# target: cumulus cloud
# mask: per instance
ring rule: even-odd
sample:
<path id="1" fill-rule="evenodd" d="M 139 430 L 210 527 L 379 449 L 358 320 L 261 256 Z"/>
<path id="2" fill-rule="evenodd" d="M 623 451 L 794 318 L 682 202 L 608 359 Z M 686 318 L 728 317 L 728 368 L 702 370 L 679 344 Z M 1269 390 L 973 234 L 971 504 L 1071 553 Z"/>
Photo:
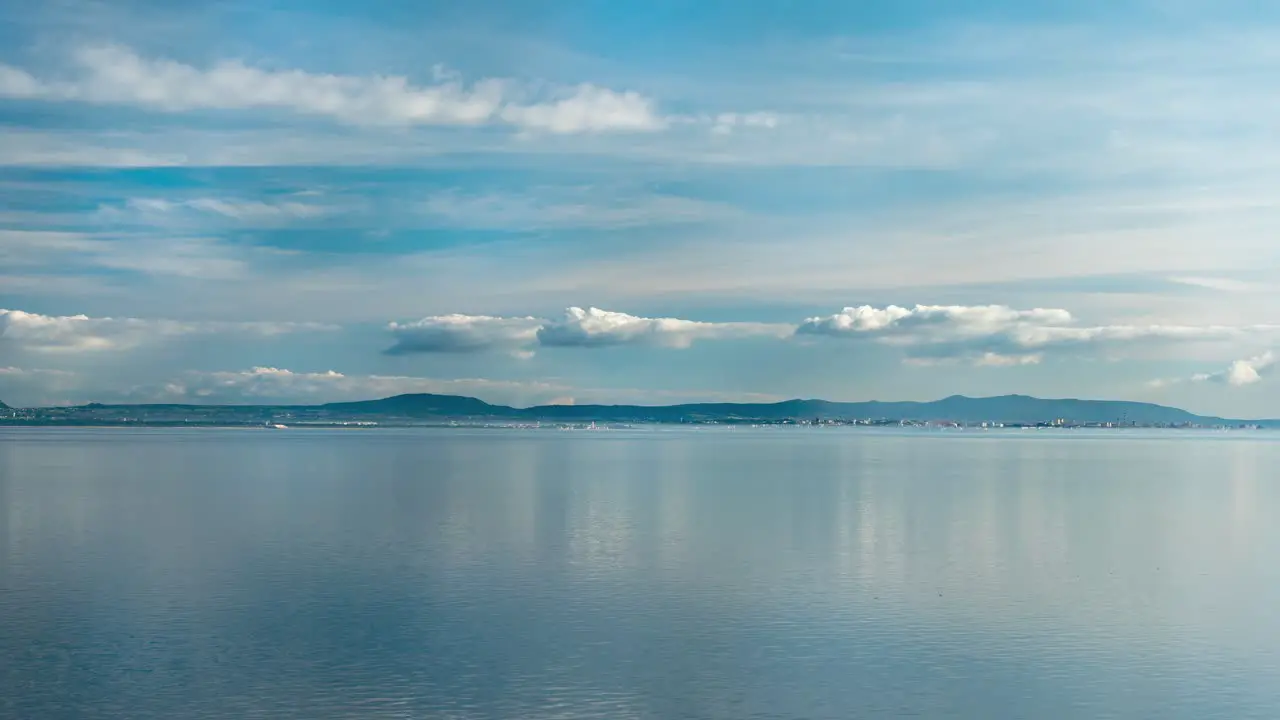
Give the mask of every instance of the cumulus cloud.
<path id="1" fill-rule="evenodd" d="M 782 337 L 789 333 L 790 327 L 761 323 L 747 323 L 735 322 L 723 323 L 703 322 L 671 318 L 648 318 L 593 308 L 570 307 L 561 319 L 547 323 L 538 330 L 538 340 L 542 346 L 573 347 L 596 347 L 633 344 L 651 344 L 679 348 L 689 347 L 694 341 L 765 336 Z"/>
<path id="2" fill-rule="evenodd" d="M 404 354 L 424 352 L 471 352 L 497 349 L 518 352 L 528 352 L 537 347 L 600 347 L 637 344 L 648 344 L 674 348 L 688 348 L 694 341 L 756 337 L 784 337 L 790 334 L 792 326 L 762 323 L 732 322 L 725 323 L 703 322 L 671 318 L 648 318 L 593 308 L 569 307 L 561 318 L 553 320 L 525 317 L 474 316 L 458 314 L 428 317 L 411 323 L 392 323 L 388 326 L 397 341 L 387 352 L 391 354 Z"/>
<path id="3" fill-rule="evenodd" d="M 966 359 L 980 365 L 1014 365 L 1040 362 L 1045 351 L 1076 346 L 1149 340 L 1213 340 L 1239 336 L 1247 329 L 1223 326 L 1137 325 L 1080 326 L 1066 309 L 1041 309 L 1019 310 L 1001 305 L 975 306 L 936 306 L 918 305 L 913 308 L 894 306 L 879 308 L 868 306 L 848 307 L 833 315 L 808 318 L 796 330 L 797 335 L 861 338 L 904 348 L 913 361 Z"/>
<path id="4" fill-rule="evenodd" d="M 1211 383 L 1237 387 L 1253 385 L 1263 380 L 1276 364 L 1277 358 L 1273 352 L 1268 351 L 1253 357 L 1234 361 L 1224 369 L 1215 372 L 1194 374 L 1188 378 L 1158 379 L 1148 383 L 1148 387 L 1161 388 L 1187 383 Z"/>
<path id="5" fill-rule="evenodd" d="M 536 347 L 604 347 L 622 345 L 649 345 L 684 348 L 699 340 L 727 340 L 750 337 L 785 337 L 792 332 L 790 325 L 762 323 L 709 323 L 673 318 L 648 318 L 591 307 L 569 307 L 560 318 L 552 320 L 536 318 L 497 318 L 487 315 L 438 315 L 408 323 L 393 323 L 388 326 L 397 342 L 386 351 L 393 355 L 411 354 L 415 352 L 472 352 L 488 350 L 504 350 L 526 355 Z"/>
<path id="6" fill-rule="evenodd" d="M 1269 370 L 1275 363 L 1275 357 L 1270 351 L 1250 359 L 1234 361 L 1225 372 L 1225 379 L 1228 384 L 1234 386 L 1240 386 L 1249 385 L 1260 381 L 1263 373 Z"/>
<path id="7" fill-rule="evenodd" d="M 963 361 L 981 366 L 1006 367 L 1041 363 L 1047 352 L 1088 346 L 1103 347 L 1143 341 L 1205 341 L 1237 338 L 1272 326 L 1080 325 L 1067 310 L 1048 308 L 1020 310 L 1000 305 L 976 306 L 916 306 L 909 308 L 890 305 L 882 308 L 867 306 L 849 307 L 836 314 L 809 318 L 798 325 L 752 322 L 706 322 L 675 318 L 650 318 L 596 308 L 569 307 L 560 318 L 474 316 L 458 314 L 428 317 L 410 323 L 391 323 L 389 327 L 396 341 L 388 353 L 507 351 L 519 353 L 542 347 L 603 347 L 623 345 L 649 345 L 684 349 L 698 341 L 761 337 L 828 337 L 860 338 L 902 350 L 909 364 L 936 365 Z"/>
<path id="8" fill-rule="evenodd" d="M 389 328 L 395 339 L 395 344 L 387 350 L 387 354 L 403 354 L 441 352 L 473 352 L 497 349 L 516 351 L 535 344 L 542 320 L 530 317 L 500 317 L 451 314 L 429 317 L 406 323 L 390 323 Z"/>
<path id="9" fill-rule="evenodd" d="M 631 91 L 619 92 L 589 84 L 554 91 L 549 97 L 528 99 L 529 92 L 506 80 L 486 79 L 469 85 L 438 71 L 435 84 L 417 85 L 402 76 L 360 76 L 311 73 L 299 70 L 263 70 L 232 59 L 201 68 L 171 60 L 145 58 L 122 46 L 96 46 L 74 52 L 75 78 L 66 80 L 42 79 L 18 68 L 0 65 L 0 97 L 37 100 L 136 105 L 162 111 L 275 109 L 329 117 L 351 124 L 448 125 L 468 126 L 499 122 L 525 130 L 565 134 L 610 131 L 653 131 L 665 126 L 650 99 Z"/>
<path id="10" fill-rule="evenodd" d="M 314 323 L 260 322 L 181 321 L 162 319 L 91 317 L 85 315 L 51 316 L 17 310 L 0 309 L 0 347 L 7 346 L 31 352 L 48 353 L 78 353 L 129 350 L 148 343 L 183 335 L 231 333 L 264 337 L 296 332 L 332 330 L 332 326 Z"/>

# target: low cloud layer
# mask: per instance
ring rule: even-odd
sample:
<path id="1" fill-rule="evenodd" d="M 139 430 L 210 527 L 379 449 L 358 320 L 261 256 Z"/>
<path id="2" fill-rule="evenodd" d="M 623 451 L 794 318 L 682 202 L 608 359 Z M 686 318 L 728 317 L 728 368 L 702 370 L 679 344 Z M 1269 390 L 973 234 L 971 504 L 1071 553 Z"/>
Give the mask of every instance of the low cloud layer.
<path id="1" fill-rule="evenodd" d="M 529 398 L 553 397 L 566 391 L 566 387 L 549 383 L 472 379 L 441 379 L 417 377 L 370 375 L 349 375 L 331 370 L 322 372 L 297 372 L 277 367 L 256 367 L 245 371 L 191 372 L 169 382 L 162 387 L 138 389 L 137 395 L 151 399 L 186 400 L 196 402 L 232 401 L 265 402 L 295 401 L 308 403 L 378 398 L 407 393 L 430 393 L 483 396 L 508 401 Z"/>
<path id="2" fill-rule="evenodd" d="M 171 113 L 198 110 L 274 109 L 328 117 L 347 123 L 366 125 L 439 125 L 470 126 L 499 122 L 523 130 L 562 134 L 613 131 L 653 131 L 665 125 L 650 99 L 630 90 L 621 92 L 586 84 L 536 94 L 508 80 L 486 79 L 468 85 L 446 71 L 437 70 L 434 84 L 418 85 L 401 76 L 363 76 L 316 74 L 298 70 L 265 70 L 234 60 L 222 61 L 206 69 L 166 59 L 145 58 L 122 46 L 97 46 L 74 52 L 71 77 L 63 79 L 40 78 L 19 68 L 0 64 L 0 98 L 134 105 Z"/>
<path id="3" fill-rule="evenodd" d="M 200 334 L 235 334 L 262 337 L 274 336 L 288 333 L 334 330 L 333 326 L 313 323 L 265 322 L 223 322 L 209 321 L 191 322 L 162 319 L 91 317 L 85 315 L 51 316 L 17 310 L 0 309 L 0 347 L 38 353 L 59 353 L 72 354 L 130 350 L 146 344 L 177 336 Z"/>
<path id="4" fill-rule="evenodd" d="M 867 341 L 901 352 L 905 363 L 922 366 L 962 363 L 990 367 L 1009 367 L 1041 363 L 1047 353 L 1089 349 L 1112 351 L 1145 343 L 1227 341 L 1276 330 L 1275 326 L 1205 326 L 1152 324 L 1081 325 L 1067 310 L 1052 308 L 1016 309 L 1001 305 L 971 306 L 918 306 L 910 307 L 848 307 L 833 315 L 812 317 L 796 325 L 748 322 L 705 322 L 674 318 L 649 318 L 595 308 L 570 307 L 558 318 L 476 316 L 458 314 L 428 317 L 409 323 L 392 323 L 389 327 L 396 340 L 388 354 L 499 351 L 528 354 L 540 347 L 581 348 L 642 345 L 684 349 L 699 341 L 753 338 L 841 338 Z"/>
<path id="5" fill-rule="evenodd" d="M 909 360 L 917 362 L 967 360 L 979 365 L 1002 366 L 1039 363 L 1046 351 L 1077 347 L 1145 341 L 1198 341 L 1228 339 L 1239 336 L 1250 329 L 1224 326 L 1134 325 L 1081 326 L 1066 309 L 1041 309 L 1019 310 L 1001 305 L 975 306 L 936 306 L 918 305 L 913 308 L 893 306 L 878 308 L 868 306 L 848 307 L 833 315 L 808 318 L 796 328 L 796 335 L 866 339 L 904 349 Z"/>
<path id="6" fill-rule="evenodd" d="M 409 323 L 392 323 L 389 327 L 397 342 L 386 352 L 393 354 L 436 352 L 473 352 L 495 350 L 530 352 L 537 347 L 604 347 L 626 345 L 650 345 L 685 349 L 697 341 L 757 337 L 784 337 L 791 332 L 791 326 L 765 323 L 713 323 L 671 318 L 648 318 L 594 308 L 569 307 L 559 319 L 547 320 L 530 317 L 498 317 L 455 314 L 429 317 Z"/>
<path id="7" fill-rule="evenodd" d="M 625 388 L 591 388 L 575 387 L 556 381 L 520 381 L 477 378 L 445 379 L 426 377 L 346 374 L 332 370 L 317 372 L 302 372 L 276 367 L 256 367 L 241 371 L 187 372 L 160 385 L 135 388 L 127 395 L 116 400 L 138 402 L 249 403 L 291 403 L 308 404 L 381 398 L 407 393 L 430 393 L 472 396 L 493 403 L 522 407 L 531 405 L 617 402 L 694 402 L 717 401 L 774 402 L 784 398 L 771 395 L 690 390 L 680 391 Z"/>

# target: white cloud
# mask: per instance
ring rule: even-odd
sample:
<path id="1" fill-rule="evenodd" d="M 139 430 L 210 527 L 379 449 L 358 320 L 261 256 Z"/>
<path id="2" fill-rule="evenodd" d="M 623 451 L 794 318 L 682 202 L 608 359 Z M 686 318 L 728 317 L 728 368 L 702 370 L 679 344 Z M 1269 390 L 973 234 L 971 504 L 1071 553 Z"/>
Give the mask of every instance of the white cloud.
<path id="1" fill-rule="evenodd" d="M 977 355 L 960 357 L 943 356 L 939 357 L 931 356 L 909 356 L 903 359 L 903 364 L 919 367 L 934 367 L 954 365 L 960 362 L 967 362 L 979 367 L 1012 367 L 1041 364 L 1044 357 L 1044 353 L 1032 353 L 1011 355 L 992 352 L 985 352 Z"/>
<path id="2" fill-rule="evenodd" d="M 670 223 L 684 223 L 736 217 L 743 213 L 728 205 L 675 196 L 648 195 L 612 202 L 593 197 L 586 193 L 559 190 L 548 197 L 499 193 L 465 194 L 454 191 L 440 192 L 429 197 L 421 206 L 421 211 L 434 221 L 447 226 L 474 229 L 625 228 Z"/>
<path id="3" fill-rule="evenodd" d="M 510 104 L 503 108 L 499 115 L 504 121 L 527 130 L 535 130 L 563 134 L 608 131 L 651 131 L 663 128 L 667 122 L 656 114 L 651 100 L 633 91 L 618 92 L 588 84 L 583 84 L 566 93 L 564 97 L 546 102 L 527 105 Z"/>
<path id="4" fill-rule="evenodd" d="M 977 366 L 1002 367 L 1039 364 L 1043 358 L 1043 354 L 1037 353 L 1018 355 L 1003 355 L 987 351 L 973 361 Z"/>
<path id="5" fill-rule="evenodd" d="M 429 317 L 410 323 L 392 323 L 388 326 L 397 341 L 387 352 L 394 354 L 429 352 L 468 352 L 498 349 L 517 352 L 538 347 L 598 347 L 634 344 L 650 344 L 674 348 L 688 348 L 694 341 L 754 337 L 785 337 L 793 329 L 787 325 L 739 322 L 721 323 L 695 321 L 671 318 L 647 318 L 593 308 L 569 307 L 561 318 L 554 320 L 525 317 L 476 316 L 457 314 Z"/>
<path id="6" fill-rule="evenodd" d="M 236 278 L 245 274 L 249 268 L 239 253 L 215 239 L 202 237 L 160 237 L 42 231 L 0 230 L 0 260 L 6 267 L 46 267 L 64 273 L 70 268 L 81 266 L 126 270 L 140 273 L 215 280 Z"/>
<path id="7" fill-rule="evenodd" d="M 980 366 L 1007 367 L 1042 363 L 1046 352 L 1087 347 L 1110 348 L 1148 341 L 1195 342 L 1224 341 L 1277 330 L 1276 326 L 1194 326 L 1151 324 L 1079 325 L 1067 310 L 1048 308 L 1020 310 L 1001 305 L 973 306 L 916 306 L 911 309 L 892 305 L 884 307 L 849 307 L 834 315 L 809 318 L 798 325 L 755 322 L 706 322 L 674 318 L 650 318 L 596 308 L 569 307 L 559 319 L 454 314 L 428 317 L 409 323 L 391 323 L 388 327 L 396 340 L 388 354 L 501 350 L 524 356 L 539 347 L 603 347 L 625 345 L 648 345 L 684 349 L 699 341 L 749 338 L 828 337 L 859 338 L 902 350 L 906 362 L 917 365 L 936 365 L 964 361 Z"/>
<path id="8" fill-rule="evenodd" d="M 41 98 L 46 90 L 45 85 L 30 74 L 20 69 L 0 64 L 0 95 L 13 98 Z"/>
<path id="9" fill-rule="evenodd" d="M 472 352 L 496 349 L 515 351 L 535 344 L 542 320 L 530 317 L 500 317 L 451 314 L 429 317 L 406 323 L 390 323 L 389 328 L 395 339 L 395 344 L 386 351 L 391 354 L 442 352 Z"/>
<path id="10" fill-rule="evenodd" d="M 54 369 L 44 369 L 40 368 L 34 369 L 22 368 L 11 366 L 6 367 L 0 367 L 0 377 L 6 378 L 29 377 L 71 377 L 76 374 L 70 371 Z"/>
<path id="11" fill-rule="evenodd" d="M 73 55 L 79 74 L 71 80 L 42 79 L 15 67 L 0 65 L 0 96 L 19 99 L 137 105 L 163 111 L 281 109 L 303 114 L 326 116 L 348 123 L 366 125 L 477 125 L 500 121 L 524 130 L 561 134 L 610 131 L 653 131 L 664 125 L 651 100 L 633 91 L 618 92 L 588 84 L 562 90 L 545 99 L 527 101 L 520 96 L 529 94 L 508 80 L 486 79 L 469 86 L 447 77 L 432 85 L 415 85 L 403 76 L 358 76 L 309 73 L 301 70 L 263 70 L 231 59 L 203 69 L 171 60 L 145 58 L 122 46 L 101 46 L 82 49 Z"/>
<path id="12" fill-rule="evenodd" d="M 150 343 L 177 336 L 199 334 L 246 334 L 251 336 L 268 337 L 289 333 L 333 330 L 333 326 L 311 323 L 260 322 L 226 322 L 210 321 L 190 322 L 162 319 L 91 317 L 85 315 L 51 316 L 17 310 L 0 309 L 0 347 L 7 346 L 30 352 L 45 353 L 78 353 L 128 350 Z"/>
<path id="13" fill-rule="evenodd" d="M 133 394 L 142 400 L 184 400 L 194 402 L 295 402 L 314 403 L 381 398 L 406 393 L 430 393 L 481 396 L 496 402 L 513 402 L 533 398 L 551 398 L 564 393 L 568 388 L 560 384 L 479 379 L 441 379 L 417 377 L 370 375 L 348 375 L 331 370 L 322 372 L 299 372 L 273 367 L 257 367 L 244 371 L 189 372 L 158 387 L 135 389 Z"/>
<path id="14" fill-rule="evenodd" d="M 1245 281 L 1231 278 L 1213 277 L 1181 276 L 1168 278 L 1171 281 L 1183 285 L 1226 293 L 1245 293 L 1267 291 L 1271 289 L 1270 285 Z"/>
<path id="15" fill-rule="evenodd" d="M 1060 309 L 1017 310 L 1003 305 L 975 306 L 932 306 L 918 305 L 911 309 L 895 306 L 880 308 L 868 306 L 848 307 L 832 316 L 807 318 L 796 330 L 797 335 L 863 338 L 905 349 L 909 358 L 917 361 L 935 359 L 966 359 L 980 365 L 1005 365 L 1032 364 L 1040 361 L 1045 350 L 1075 346 L 1148 340 L 1198 341 L 1238 337 L 1247 331 L 1265 329 L 1221 326 L 1135 325 L 1079 326 L 1068 311 Z"/>
<path id="16" fill-rule="evenodd" d="M 1242 387 L 1258 383 L 1269 373 L 1278 360 L 1271 350 L 1250 358 L 1233 361 L 1227 368 L 1213 373 L 1199 373 L 1191 376 L 1188 380 L 1195 383 L 1215 383 L 1228 385 L 1232 387 Z M 1154 380 L 1149 385 L 1156 387 L 1164 387 L 1178 384 L 1186 380 Z"/>
<path id="17" fill-rule="evenodd" d="M 716 115 L 711 122 L 712 132 L 721 135 L 731 134 L 736 128 L 761 129 L 774 129 L 780 124 L 781 119 L 777 114 L 765 112 L 739 113 L 728 112 Z"/>
<path id="18" fill-rule="evenodd" d="M 157 133 L 108 133 L 75 131 L 69 132 L 27 128 L 10 127 L 0 134 L 0 164 L 8 166 L 52 167 L 118 167 L 123 168 L 180 166 L 192 162 L 193 158 L 175 147 L 166 150 L 142 149 L 144 145 L 153 148 L 159 143 L 178 146 Z M 0 89 L 0 97 L 12 97 Z"/>
<path id="19" fill-rule="evenodd" d="M 77 385 L 81 378 L 77 373 L 59 369 L 0 366 L 0 403 L 6 405 L 13 405 L 17 398 L 33 399 L 38 392 L 47 401 L 34 403 L 39 405 L 56 404 L 65 404 L 55 400 L 48 400 L 47 397 L 63 394 Z"/>
<path id="20" fill-rule="evenodd" d="M 765 336 L 782 337 L 790 333 L 790 326 L 761 323 L 712 323 L 670 318 L 648 318 L 593 308 L 584 309 L 571 306 L 560 320 L 546 323 L 538 332 L 539 343 L 544 346 L 575 347 L 596 347 L 631 344 L 652 344 L 685 349 L 695 341 Z"/>
<path id="21" fill-rule="evenodd" d="M 775 402 L 784 398 L 765 394 L 691 390 L 662 390 L 627 388 L 585 388 L 569 386 L 559 381 L 521 381 L 468 378 L 443 379 L 426 377 L 346 374 L 337 371 L 303 372 L 274 367 L 256 367 L 241 371 L 188 372 L 157 385 L 135 387 L 125 399 L 129 401 L 215 403 L 290 403 L 313 404 L 328 402 L 375 399 L 408 393 L 430 393 L 472 396 L 493 403 L 519 407 L 548 404 L 615 403 L 749 402 Z"/>
<path id="22" fill-rule="evenodd" d="M 159 198 L 133 198 L 126 201 L 123 206 L 105 205 L 99 208 L 100 214 L 109 219 L 127 219 L 134 217 L 151 220 L 170 218 L 176 219 L 183 215 L 211 215 L 248 224 L 271 224 L 323 218 L 336 212 L 336 208 L 291 200 L 272 202 L 257 200 L 206 197 L 180 200 L 171 200 Z"/>

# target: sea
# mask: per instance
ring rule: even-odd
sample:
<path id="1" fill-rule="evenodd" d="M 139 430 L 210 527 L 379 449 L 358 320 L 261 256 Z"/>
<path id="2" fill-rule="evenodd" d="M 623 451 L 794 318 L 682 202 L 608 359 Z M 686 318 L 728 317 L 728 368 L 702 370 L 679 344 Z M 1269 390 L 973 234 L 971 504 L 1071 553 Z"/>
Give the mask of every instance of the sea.
<path id="1" fill-rule="evenodd" d="M 0 429 L 0 718 L 292 718 L 605 719 L 996 718 L 1280 718 L 1280 433 L 1176 431 L 940 431 L 851 428 L 656 428 L 573 432 L 548 429 Z"/>

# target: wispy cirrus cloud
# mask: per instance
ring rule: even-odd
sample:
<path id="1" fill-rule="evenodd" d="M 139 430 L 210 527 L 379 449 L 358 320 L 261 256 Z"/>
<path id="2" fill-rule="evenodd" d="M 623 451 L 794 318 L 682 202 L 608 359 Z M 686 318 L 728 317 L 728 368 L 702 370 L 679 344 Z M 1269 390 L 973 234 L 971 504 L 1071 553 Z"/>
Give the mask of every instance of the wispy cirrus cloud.
<path id="1" fill-rule="evenodd" d="M 652 100 L 633 91 L 618 91 L 586 84 L 539 93 L 508 80 L 486 79 L 467 85 L 450 73 L 437 69 L 434 84 L 418 85 L 403 76 L 359 76 L 309 73 L 299 69 L 273 70 L 254 67 L 237 60 L 225 60 L 204 69 L 167 59 L 146 58 L 126 47 L 105 45 L 80 49 L 72 55 L 74 71 L 69 78 L 44 78 L 12 66 L 0 65 L 0 98 L 133 105 L 170 113 L 204 110 L 272 109 L 333 118 L 341 122 L 362 125 L 420 125 L 471 126 L 498 123 L 524 130 L 563 134 L 618 131 L 642 132 L 661 129 L 665 125 Z"/>
<path id="2" fill-rule="evenodd" d="M 16 368 L 12 364 L 4 368 L 0 368 L 0 379 L 31 378 L 71 378 L 76 377 L 76 373 L 70 372 L 70 370 L 62 370 L 47 368 Z"/>
<path id="3" fill-rule="evenodd" d="M 429 221 L 443 226 L 464 229 L 540 229 L 585 228 L 610 229 L 710 221 L 740 217 L 745 214 L 729 205 L 683 197 L 647 194 L 631 195 L 616 199 L 600 198 L 579 189 L 559 190 L 538 194 L 440 192 L 431 195 L 418 208 Z"/>
<path id="4" fill-rule="evenodd" d="M 132 220 L 157 222 L 190 220 L 197 221 L 211 217 L 248 225 L 273 225 L 322 219 L 339 212 L 341 208 L 293 199 L 267 200 L 240 198 L 201 197 L 186 199 L 171 199 L 148 197 L 131 198 L 120 204 L 105 204 L 100 206 L 98 213 L 101 218 L 109 220 L 126 221 Z"/>
<path id="5" fill-rule="evenodd" d="M 149 274 L 213 280 L 220 280 L 241 277 L 250 269 L 244 252 L 233 249 L 214 237 L 164 237 L 141 235 L 51 231 L 0 230 L 0 260 L 9 268 L 45 268 L 55 270 L 61 275 L 74 268 L 101 268 Z"/>

